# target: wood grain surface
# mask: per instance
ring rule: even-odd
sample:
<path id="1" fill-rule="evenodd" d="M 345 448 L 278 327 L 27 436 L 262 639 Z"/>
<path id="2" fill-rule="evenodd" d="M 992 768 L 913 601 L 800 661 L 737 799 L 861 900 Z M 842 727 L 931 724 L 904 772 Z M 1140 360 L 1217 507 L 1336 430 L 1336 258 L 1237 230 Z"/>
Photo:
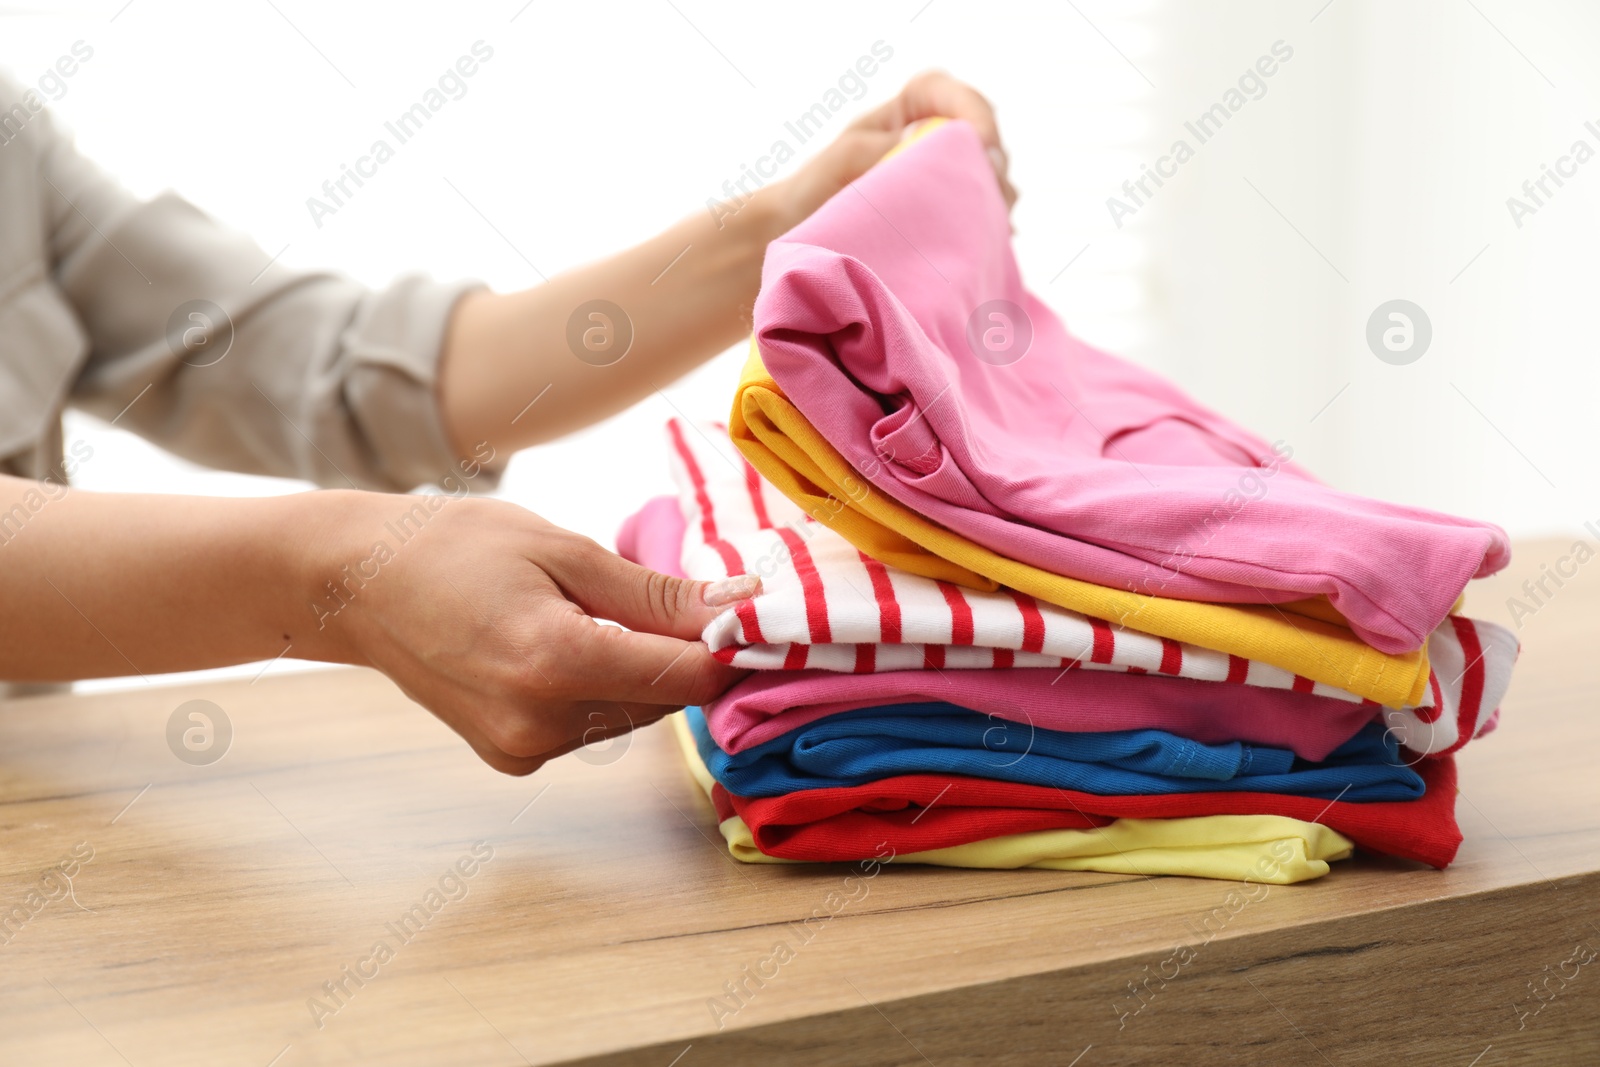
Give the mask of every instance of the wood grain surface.
<path id="1" fill-rule="evenodd" d="M 1600 957 L 1600 856 L 1600 562 L 1581 569 L 1521 623 L 1524 652 L 1499 731 L 1464 751 L 1460 819 L 1468 841 L 1448 872 L 1366 856 L 1313 883 L 1278 888 L 1205 929 L 1233 887 L 1225 882 L 1040 871 L 980 872 L 890 866 L 862 881 L 846 866 L 746 867 L 732 861 L 666 730 L 654 727 L 608 749 L 566 757 L 526 780 L 500 777 L 378 674 L 349 670 L 83 696 L 18 697 L 0 710 L 0 1064 L 620 1064 L 679 1067 L 725 1064 L 888 1065 L 1185 1063 L 1492 1065 L 1600 1062 Z M 169 719 L 189 700 L 212 701 L 232 728 L 225 755 L 211 763 L 185 763 L 169 744 Z M 1469 592 L 1471 614 L 1510 625 L 1507 596 L 1567 552 L 1570 541 L 1522 544 L 1510 572 Z"/>

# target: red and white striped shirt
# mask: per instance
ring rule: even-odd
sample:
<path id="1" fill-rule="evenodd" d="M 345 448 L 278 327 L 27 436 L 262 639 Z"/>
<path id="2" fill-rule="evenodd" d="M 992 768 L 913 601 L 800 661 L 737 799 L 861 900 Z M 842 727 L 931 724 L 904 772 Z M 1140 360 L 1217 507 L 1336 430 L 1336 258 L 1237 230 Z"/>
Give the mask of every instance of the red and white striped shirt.
<path id="1" fill-rule="evenodd" d="M 869 558 L 827 527 L 814 521 L 757 474 L 732 447 L 722 426 L 673 420 L 668 424 L 671 464 L 686 522 L 681 569 L 690 578 L 711 580 L 750 572 L 762 576 L 763 593 L 728 610 L 709 625 L 703 636 L 716 658 L 733 666 L 761 670 L 816 669 L 860 673 L 915 669 L 977 669 L 1043 667 L 1168 674 L 1199 680 L 1285 689 L 1355 702 L 1364 698 L 1268 664 L 1128 629 L 1006 589 L 988 593 L 905 572 Z M 1451 616 L 1428 639 L 1433 673 L 1424 706 L 1380 712 L 1405 747 L 1424 754 L 1443 753 L 1491 727 L 1519 648 L 1512 633 L 1493 624 Z"/>

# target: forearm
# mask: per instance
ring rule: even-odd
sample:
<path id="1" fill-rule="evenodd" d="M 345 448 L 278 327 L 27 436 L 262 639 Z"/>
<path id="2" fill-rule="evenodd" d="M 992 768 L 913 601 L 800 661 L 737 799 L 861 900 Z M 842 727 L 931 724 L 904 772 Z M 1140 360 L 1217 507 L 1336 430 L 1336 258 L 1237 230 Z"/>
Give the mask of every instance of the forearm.
<path id="1" fill-rule="evenodd" d="M 460 455 L 468 455 L 479 441 L 488 441 L 497 456 L 508 458 L 515 450 L 554 439 L 622 410 L 739 340 L 747 330 L 766 244 L 787 229 L 788 191 L 776 183 L 760 191 L 720 225 L 704 210 L 637 247 L 555 277 L 532 289 L 509 294 L 473 293 L 459 301 L 448 332 L 440 371 L 440 399 L 451 441 Z M 579 359 L 568 342 L 569 320 L 580 306 L 599 298 L 621 307 L 632 327 L 632 344 L 621 359 L 601 351 Z"/>
<path id="2" fill-rule="evenodd" d="M 340 579 L 341 516 L 369 494 L 311 493 L 259 500 L 92 493 L 0 476 L 0 601 L 7 609 L 0 617 L 0 678 L 15 681 L 42 681 L 205 668 L 275 657 L 291 645 L 294 658 L 353 662 L 348 627 L 320 623 L 312 606 L 326 581 Z"/>

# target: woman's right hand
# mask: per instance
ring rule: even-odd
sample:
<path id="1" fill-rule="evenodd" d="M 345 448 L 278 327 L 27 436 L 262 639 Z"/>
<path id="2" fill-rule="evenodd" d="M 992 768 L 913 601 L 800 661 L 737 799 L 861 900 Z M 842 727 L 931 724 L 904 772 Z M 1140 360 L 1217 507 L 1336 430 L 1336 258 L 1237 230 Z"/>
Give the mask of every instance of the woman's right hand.
<path id="1" fill-rule="evenodd" d="M 356 546 L 323 564 L 329 580 L 353 592 L 344 605 L 324 588 L 322 630 L 343 628 L 350 659 L 383 670 L 405 693 L 458 732 L 487 763 L 506 774 L 527 775 L 552 758 L 652 722 L 687 704 L 700 704 L 719 695 L 743 674 L 716 661 L 698 637 L 711 618 L 760 587 L 754 576 L 711 584 L 668 577 L 630 562 L 507 501 L 469 498 L 340 493 L 328 542 Z"/>
<path id="2" fill-rule="evenodd" d="M 754 594 L 758 578 L 735 578 L 711 585 L 668 577 L 637 566 L 510 503 L 479 498 L 328 491 L 242 499 L 86 492 L 0 475 L 0 602 L 12 610 L 0 615 L 0 679 L 27 682 L 186 671 L 291 656 L 376 667 L 463 737 L 486 762 L 509 774 L 529 774 L 547 760 L 717 696 L 743 674 L 716 661 L 697 637 L 724 606 Z"/>

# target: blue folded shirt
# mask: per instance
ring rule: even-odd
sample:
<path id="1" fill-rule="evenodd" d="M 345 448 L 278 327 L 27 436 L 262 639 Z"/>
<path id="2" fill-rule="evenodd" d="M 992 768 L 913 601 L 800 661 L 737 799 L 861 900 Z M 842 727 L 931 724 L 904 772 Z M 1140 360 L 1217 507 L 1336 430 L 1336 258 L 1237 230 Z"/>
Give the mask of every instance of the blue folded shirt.
<path id="1" fill-rule="evenodd" d="M 733 794 L 746 797 L 770 797 L 808 789 L 855 786 L 898 775 L 948 774 L 1062 788 L 1104 795 L 1123 795 L 1234 791 L 1275 793 L 1359 802 L 1412 800 L 1424 794 L 1424 781 L 1401 760 L 1395 739 L 1380 724 L 1371 723 L 1321 762 L 1304 761 L 1288 750 L 1241 743 L 1205 744 L 1155 729 L 1082 733 L 1048 730 L 942 703 L 910 703 L 852 710 L 826 717 L 735 755 L 722 751 L 711 737 L 700 708 L 689 707 L 686 713 L 701 756 L 714 777 Z"/>

